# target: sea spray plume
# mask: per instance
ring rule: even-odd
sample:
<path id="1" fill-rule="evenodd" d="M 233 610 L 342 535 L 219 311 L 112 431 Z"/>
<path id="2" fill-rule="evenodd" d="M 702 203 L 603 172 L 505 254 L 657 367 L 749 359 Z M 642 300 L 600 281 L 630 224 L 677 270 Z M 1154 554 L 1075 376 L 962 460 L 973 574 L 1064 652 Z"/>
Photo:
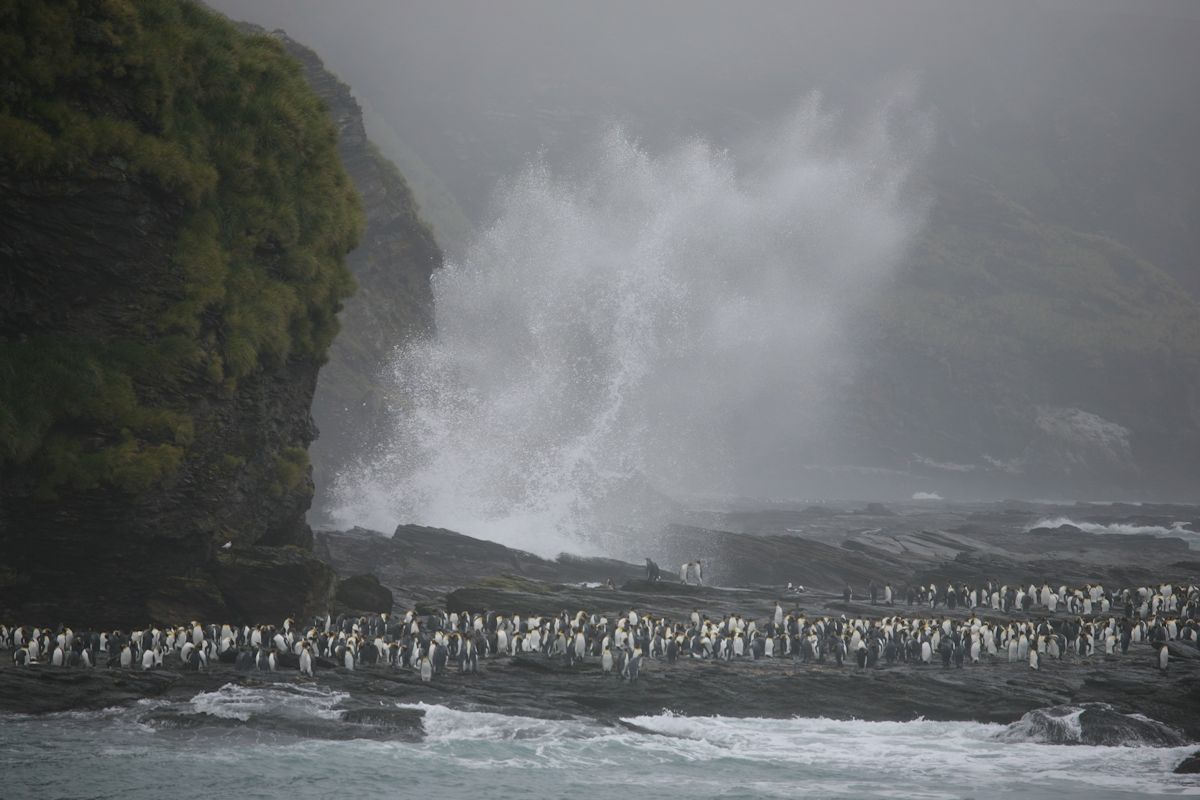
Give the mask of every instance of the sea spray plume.
<path id="1" fill-rule="evenodd" d="M 843 383 L 853 364 L 847 330 L 897 262 L 922 219 L 923 205 L 907 195 L 912 158 L 896 148 L 888 109 L 847 143 L 838 120 L 815 97 L 737 163 L 732 153 L 694 139 L 663 155 L 652 155 L 617 128 L 604 136 L 593 157 L 565 176 L 538 160 L 498 191 L 495 218 L 460 261 L 446 264 L 433 278 L 437 336 L 402 347 L 395 361 L 395 426 L 391 436 L 339 480 L 334 520 L 389 531 L 400 521 L 447 527 L 544 554 L 565 550 L 624 552 L 612 530 L 653 529 L 661 522 L 648 498 L 682 492 L 726 491 L 762 467 L 742 443 L 766 435 L 795 453 L 829 406 L 829 387 Z"/>

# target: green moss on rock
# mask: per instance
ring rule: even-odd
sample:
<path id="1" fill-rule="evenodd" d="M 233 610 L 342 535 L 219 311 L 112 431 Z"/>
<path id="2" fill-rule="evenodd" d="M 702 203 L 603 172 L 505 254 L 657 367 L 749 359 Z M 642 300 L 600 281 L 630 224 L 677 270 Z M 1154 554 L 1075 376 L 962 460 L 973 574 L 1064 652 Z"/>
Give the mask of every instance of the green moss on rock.
<path id="1" fill-rule="evenodd" d="M 177 0 L 9 0 L 0 3 L 0 176 L 7 181 L 90 179 L 115 173 L 157 189 L 182 211 L 170 267 L 177 284 L 161 294 L 160 308 L 140 309 L 125 338 L 100 340 L 58 333 L 0 338 L 0 467 L 23 466 L 38 474 L 41 495 L 106 485 L 136 494 L 170 477 L 185 457 L 195 434 L 185 398 L 207 387 L 229 394 L 242 379 L 295 358 L 321 362 L 337 330 L 336 313 L 354 285 L 343 258 L 355 245 L 363 225 L 358 200 L 336 153 L 337 132 L 295 63 L 272 37 L 246 34 L 197 3 Z M 303 478 L 308 459 L 283 457 L 279 484 L 285 491 Z"/>

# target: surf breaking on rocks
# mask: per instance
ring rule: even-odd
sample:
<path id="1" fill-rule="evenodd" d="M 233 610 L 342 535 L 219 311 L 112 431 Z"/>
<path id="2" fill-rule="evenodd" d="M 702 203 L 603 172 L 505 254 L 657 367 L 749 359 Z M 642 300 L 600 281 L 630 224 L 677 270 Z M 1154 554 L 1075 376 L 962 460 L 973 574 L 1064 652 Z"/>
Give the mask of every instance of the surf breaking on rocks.
<path id="1" fill-rule="evenodd" d="M 854 368 L 848 326 L 889 274 L 922 222 L 924 205 L 911 191 L 910 176 L 928 135 L 922 123 L 897 111 L 905 99 L 887 102 L 877 116 L 850 136 L 815 95 L 771 134 L 736 153 L 696 139 L 656 156 L 618 128 L 603 138 L 590 161 L 565 174 L 538 160 L 499 190 L 495 218 L 460 261 L 448 264 L 433 277 L 437 336 L 405 346 L 396 357 L 394 427 L 376 449 L 339 477 L 336 523 L 392 531 L 400 521 L 451 528 L 541 554 L 621 551 L 604 533 L 634 525 L 651 530 L 663 512 L 662 497 L 678 493 L 738 491 L 779 470 L 825 417 L 833 391 Z"/>

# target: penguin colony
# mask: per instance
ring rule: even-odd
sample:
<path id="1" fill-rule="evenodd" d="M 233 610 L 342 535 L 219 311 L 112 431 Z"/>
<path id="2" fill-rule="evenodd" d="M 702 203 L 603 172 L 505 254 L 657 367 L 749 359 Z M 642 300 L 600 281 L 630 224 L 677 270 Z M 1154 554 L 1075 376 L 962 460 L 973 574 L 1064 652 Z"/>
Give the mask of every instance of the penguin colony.
<path id="1" fill-rule="evenodd" d="M 780 602 L 765 620 L 748 619 L 736 614 L 712 620 L 695 609 L 688 619 L 675 620 L 629 611 L 610 617 L 581 611 L 550 616 L 505 616 L 494 612 L 348 616 L 317 618 L 302 628 L 289 618 L 280 625 L 239 626 L 191 623 L 173 628 L 102 632 L 0 625 L 0 647 L 10 650 L 16 666 L 48 664 L 54 667 L 205 670 L 216 661 L 243 671 L 296 670 L 311 677 L 321 668 L 413 670 L 427 683 L 450 668 L 474 674 L 482 658 L 540 654 L 572 665 L 598 659 L 602 673 L 637 683 L 644 658 L 671 665 L 682 658 L 736 660 L 786 657 L 802 663 L 856 664 L 861 670 L 899 663 L 926 665 L 939 661 L 944 668 L 989 662 L 1024 662 L 1038 670 L 1043 659 L 1067 660 L 1126 655 L 1133 645 L 1150 646 L 1156 667 L 1167 672 L 1170 641 L 1200 648 L 1200 586 L 1165 584 L 1107 592 L 1101 585 L 1008 587 L 989 582 L 975 589 L 965 584 L 915 587 L 907 592 L 909 607 L 964 609 L 970 614 L 959 619 L 933 613 L 890 614 L 876 618 L 808 617 L 801 611 L 786 613 Z M 976 610 L 1046 612 L 1040 619 L 984 620 Z"/>

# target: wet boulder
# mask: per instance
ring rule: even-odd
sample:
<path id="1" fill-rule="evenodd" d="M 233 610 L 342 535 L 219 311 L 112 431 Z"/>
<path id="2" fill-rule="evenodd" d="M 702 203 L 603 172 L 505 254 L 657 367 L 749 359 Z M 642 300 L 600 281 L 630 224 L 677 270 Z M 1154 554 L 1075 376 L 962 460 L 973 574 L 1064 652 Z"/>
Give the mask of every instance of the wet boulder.
<path id="1" fill-rule="evenodd" d="M 1174 770 L 1175 774 L 1200 774 L 1200 750 L 1183 760 Z"/>
<path id="2" fill-rule="evenodd" d="M 1050 744 L 1074 744 L 1098 746 L 1133 746 L 1176 747 L 1187 743 L 1186 737 L 1177 729 L 1139 714 L 1125 714 L 1104 703 L 1088 703 L 1079 705 L 1065 705 L 1036 709 L 1025 714 L 1021 719 L 1007 727 L 997 738 L 1009 741 L 1032 741 Z"/>
<path id="3" fill-rule="evenodd" d="M 380 583 L 376 576 L 368 574 L 349 577 L 339 581 L 336 588 L 335 598 L 338 605 L 356 612 L 376 613 L 391 612 L 393 605 L 393 596 L 391 591 Z"/>

